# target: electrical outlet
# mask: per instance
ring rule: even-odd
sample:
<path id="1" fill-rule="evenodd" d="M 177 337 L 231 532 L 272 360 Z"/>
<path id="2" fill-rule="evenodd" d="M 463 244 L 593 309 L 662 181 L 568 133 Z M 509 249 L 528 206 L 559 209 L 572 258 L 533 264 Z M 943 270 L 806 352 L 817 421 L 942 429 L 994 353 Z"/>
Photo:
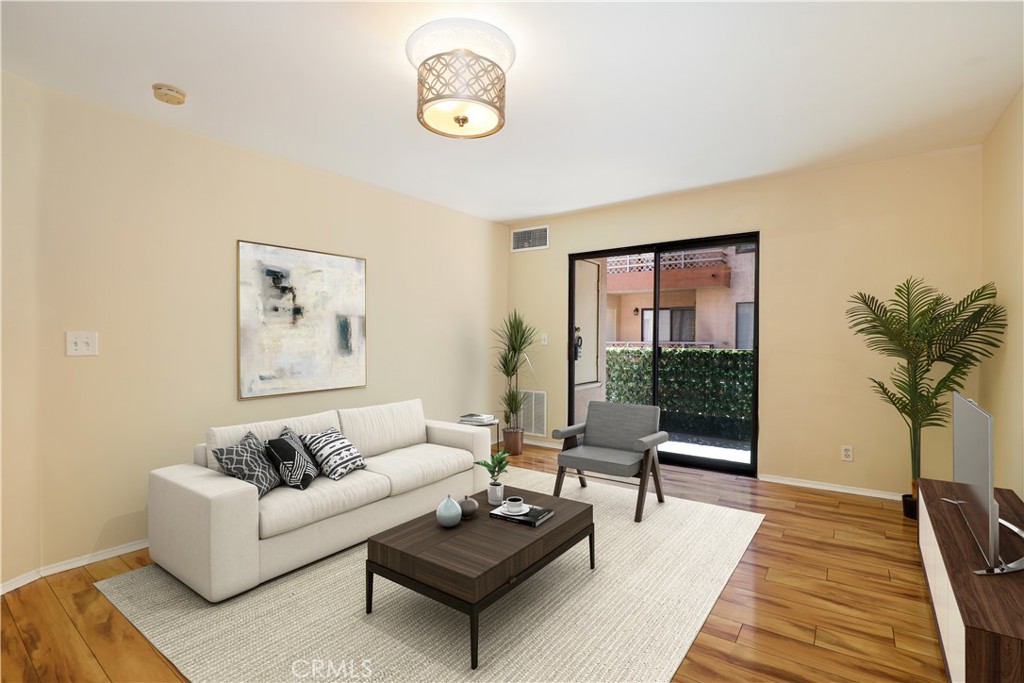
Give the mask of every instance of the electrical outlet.
<path id="1" fill-rule="evenodd" d="M 852 445 L 842 445 L 841 448 L 840 456 L 843 461 L 852 462 L 854 459 L 854 450 Z"/>
<path id="2" fill-rule="evenodd" d="M 98 332 L 66 332 L 66 356 L 94 356 L 98 355 Z"/>

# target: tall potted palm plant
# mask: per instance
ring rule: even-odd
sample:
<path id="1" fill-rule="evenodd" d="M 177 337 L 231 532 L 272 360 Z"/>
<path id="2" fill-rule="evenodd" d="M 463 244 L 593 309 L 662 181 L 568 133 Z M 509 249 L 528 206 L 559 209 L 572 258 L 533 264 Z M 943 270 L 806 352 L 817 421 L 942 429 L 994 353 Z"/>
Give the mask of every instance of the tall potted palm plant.
<path id="1" fill-rule="evenodd" d="M 525 402 L 525 395 L 519 388 L 519 373 L 529 361 L 526 351 L 535 341 L 537 333 L 535 328 L 527 324 L 517 309 L 507 315 L 500 328 L 493 330 L 498 340 L 496 364 L 495 368 L 506 378 L 506 388 L 499 398 L 506 426 L 503 432 L 503 440 L 504 450 L 510 455 L 518 455 L 522 452 L 523 432 L 520 423 L 520 415 Z"/>
<path id="2" fill-rule="evenodd" d="M 887 403 L 896 408 L 909 430 L 912 480 L 912 493 L 904 495 L 904 514 L 916 519 L 916 502 L 921 460 L 921 432 L 924 427 L 946 425 L 951 414 L 944 395 L 960 390 L 972 369 L 999 347 L 1006 324 L 1005 308 L 991 302 L 998 295 L 994 283 L 987 283 L 956 302 L 919 279 L 910 278 L 896 287 L 894 297 L 884 302 L 869 294 L 859 292 L 850 299 L 851 306 L 846 313 L 850 329 L 865 337 L 868 348 L 899 361 L 890 376 L 890 384 L 869 377 L 875 392 Z M 944 373 L 932 372 L 941 368 Z"/>

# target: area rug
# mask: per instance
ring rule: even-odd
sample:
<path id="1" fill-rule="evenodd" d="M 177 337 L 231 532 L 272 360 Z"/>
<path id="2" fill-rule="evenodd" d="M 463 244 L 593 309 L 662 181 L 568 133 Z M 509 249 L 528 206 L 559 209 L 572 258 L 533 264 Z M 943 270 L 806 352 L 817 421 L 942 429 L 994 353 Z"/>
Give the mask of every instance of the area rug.
<path id="1" fill-rule="evenodd" d="M 670 497 L 660 505 L 650 493 L 642 524 L 633 523 L 637 489 L 596 482 L 582 490 L 574 479 L 567 479 L 562 496 L 594 504 L 597 568 L 589 570 L 588 544 L 583 541 L 480 614 L 479 669 L 470 670 L 469 617 L 384 579 L 374 581 L 374 613 L 365 615 L 365 544 L 324 559 L 219 604 L 210 604 L 154 564 L 95 584 L 99 589 L 190 681 L 320 681 L 325 680 L 462 681 L 668 681 L 672 677 L 761 522 L 762 515 Z M 513 468 L 503 480 L 507 485 L 544 492 L 553 490 L 553 475 Z"/>

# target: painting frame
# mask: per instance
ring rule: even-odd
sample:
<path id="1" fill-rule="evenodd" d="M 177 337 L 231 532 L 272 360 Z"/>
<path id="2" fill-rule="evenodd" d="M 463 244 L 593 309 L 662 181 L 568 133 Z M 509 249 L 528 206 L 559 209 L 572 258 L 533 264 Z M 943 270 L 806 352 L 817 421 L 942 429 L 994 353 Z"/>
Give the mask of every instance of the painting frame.
<path id="1" fill-rule="evenodd" d="M 237 395 L 240 400 L 366 387 L 366 258 L 238 239 L 236 245 Z"/>

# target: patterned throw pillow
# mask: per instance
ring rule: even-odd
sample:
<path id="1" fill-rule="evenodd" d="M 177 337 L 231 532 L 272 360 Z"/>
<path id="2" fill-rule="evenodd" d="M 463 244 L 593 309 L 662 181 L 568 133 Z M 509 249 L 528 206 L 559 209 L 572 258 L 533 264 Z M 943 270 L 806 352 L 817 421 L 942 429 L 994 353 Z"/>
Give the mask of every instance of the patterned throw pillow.
<path id="1" fill-rule="evenodd" d="M 317 463 L 312 455 L 303 443 L 300 435 L 289 427 L 285 426 L 278 438 L 286 439 L 293 445 L 296 450 L 304 454 L 314 469 L 316 474 L 320 474 L 320 470 Z"/>
<path id="2" fill-rule="evenodd" d="M 284 482 L 287 486 L 303 490 L 307 488 L 319 472 L 307 453 L 298 435 L 286 426 L 279 438 L 267 441 L 267 454 L 278 470 Z"/>
<path id="3" fill-rule="evenodd" d="M 355 446 L 340 433 L 338 429 L 332 427 L 321 433 L 301 436 L 302 442 L 313 456 L 324 474 L 332 480 L 339 480 L 354 469 L 365 468 L 365 463 L 361 454 Z"/>
<path id="4" fill-rule="evenodd" d="M 237 445 L 211 450 L 214 456 L 225 472 L 234 477 L 252 484 L 257 487 L 259 498 L 281 483 L 281 479 L 277 471 L 266 456 L 264 444 L 250 431 Z"/>

